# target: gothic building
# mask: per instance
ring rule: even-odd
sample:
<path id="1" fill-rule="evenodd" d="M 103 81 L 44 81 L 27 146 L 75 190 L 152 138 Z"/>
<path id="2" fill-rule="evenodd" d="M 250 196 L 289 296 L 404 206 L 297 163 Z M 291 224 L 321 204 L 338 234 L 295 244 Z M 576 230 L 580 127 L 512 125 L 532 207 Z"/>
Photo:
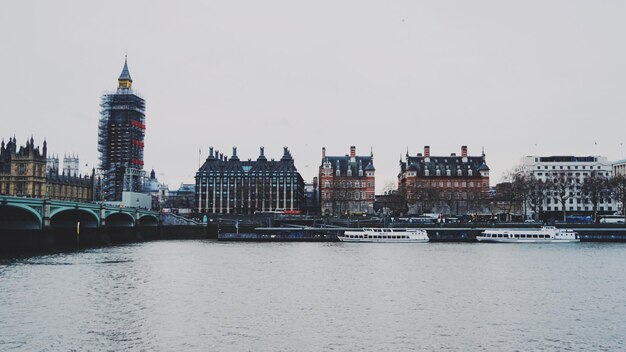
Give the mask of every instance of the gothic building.
<path id="1" fill-rule="evenodd" d="M 7 144 L 2 140 L 0 147 L 0 194 L 15 196 L 22 196 L 43 198 L 46 194 L 46 164 L 47 144 L 45 140 L 43 143 L 43 148 L 35 147 L 33 137 L 24 146 L 20 146 L 18 151 L 17 142 L 15 138 L 10 138 Z"/>
<path id="2" fill-rule="evenodd" d="M 100 194 L 98 200 L 109 201 L 122 201 L 122 192 L 141 192 L 143 187 L 143 180 L 145 176 L 143 169 L 144 162 L 143 158 L 145 127 L 145 101 L 132 90 L 132 81 L 126 59 L 118 83 L 117 92 L 103 95 L 101 103 L 101 115 L 99 123 L 98 144 L 98 150 L 100 154 L 100 165 L 101 183 L 98 187 Z"/>
<path id="3" fill-rule="evenodd" d="M 375 168 L 373 164 L 373 152 L 368 156 L 356 156 L 356 146 L 350 146 L 350 155 L 340 156 L 326 156 L 326 149 L 322 147 L 322 163 L 319 170 L 319 184 L 321 209 L 322 215 L 345 215 L 357 213 L 373 213 L 375 197 Z"/>
<path id="4" fill-rule="evenodd" d="M 438 213 L 448 215 L 457 215 L 482 213 L 486 211 L 489 188 L 489 168 L 486 163 L 484 151 L 481 156 L 469 156 L 467 146 L 462 146 L 460 157 L 453 153 L 449 156 L 430 156 L 430 146 L 425 146 L 423 154 L 418 152 L 416 156 L 410 156 L 407 152 L 405 161 L 400 160 L 400 172 L 398 176 L 398 191 L 405 197 L 410 214 L 431 213 Z"/>
<path id="5" fill-rule="evenodd" d="M 286 212 L 298 213 L 302 209 L 304 198 L 304 182 L 296 168 L 290 151 L 285 146 L 282 158 L 277 161 L 273 159 L 269 160 L 264 156 L 264 148 L 260 147 L 260 154 L 255 161 L 250 159 L 243 161 L 238 158 L 236 147 L 233 147 L 233 154 L 230 159 L 211 147 L 207 158 L 196 174 L 195 195 L 195 209 L 200 213 L 245 214 L 252 214 L 258 212 Z"/>
<path id="6" fill-rule="evenodd" d="M 15 138 L 10 139 L 5 147 L 4 139 L 0 146 L 0 194 L 15 196 L 21 196 L 54 199 L 81 202 L 89 202 L 93 200 L 93 175 L 83 177 L 77 174 L 78 166 L 78 158 L 74 156 L 70 160 L 67 173 L 59 174 L 58 159 L 54 158 L 47 159 L 47 142 L 43 141 L 43 148 L 35 147 L 33 137 L 27 143 L 18 150 Z"/>

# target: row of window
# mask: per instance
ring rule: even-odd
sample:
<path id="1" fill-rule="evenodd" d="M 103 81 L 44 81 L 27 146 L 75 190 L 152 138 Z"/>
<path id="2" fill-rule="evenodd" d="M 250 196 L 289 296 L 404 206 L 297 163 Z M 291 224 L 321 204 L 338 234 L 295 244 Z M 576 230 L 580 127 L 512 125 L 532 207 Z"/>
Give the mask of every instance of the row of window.
<path id="1" fill-rule="evenodd" d="M 579 177 L 580 176 L 587 176 L 590 174 L 586 172 L 581 173 L 579 172 L 572 173 L 572 172 L 565 173 L 555 172 L 545 172 L 546 177 L 547 176 L 551 175 L 555 176 L 560 175 L 575 176 Z M 599 172 L 595 175 L 600 176 L 602 176 L 609 177 L 611 173 L 607 172 Z M 537 172 L 536 175 L 538 176 L 542 176 L 545 174 L 541 172 Z"/>
<path id="2" fill-rule="evenodd" d="M 524 238 L 543 239 L 547 239 L 551 238 L 550 235 L 536 234 L 514 234 L 516 235 L 510 234 L 483 234 L 483 237 L 492 238 Z"/>
<path id="3" fill-rule="evenodd" d="M 567 210 L 570 211 L 588 211 L 592 210 L 591 208 L 587 206 L 583 207 L 579 206 L 575 208 L 570 206 Z M 550 211 L 558 211 L 562 210 L 557 206 L 552 207 L 550 206 L 546 206 L 545 208 L 541 206 L 541 210 Z M 597 211 L 605 211 L 605 207 L 603 206 L 599 206 Z M 613 207 L 612 206 L 608 206 L 607 208 L 606 206 L 606 211 L 613 211 Z"/>
<path id="4" fill-rule="evenodd" d="M 403 235 L 372 235 L 368 236 L 360 235 L 345 235 L 343 236 L 347 238 L 362 239 L 366 238 L 373 239 L 409 239 L 409 236 Z"/>
<path id="5" fill-rule="evenodd" d="M 365 192 L 360 192 L 356 191 L 354 192 L 334 192 L 334 196 L 335 200 L 346 199 L 344 200 L 352 199 L 356 200 L 363 199 L 373 199 L 375 198 L 374 194 L 367 195 Z M 330 200 L 333 196 L 333 192 L 322 191 L 322 199 Z"/>
<path id="6" fill-rule="evenodd" d="M 582 198 L 584 199 L 576 198 L 569 198 L 567 200 L 569 204 L 580 203 L 586 204 L 590 204 L 592 202 L 587 198 Z M 550 198 L 546 198 L 546 204 L 551 204 L 552 201 L 556 204 L 560 203 L 560 202 L 559 198 L 553 198 L 555 199 Z M 605 198 L 607 199 L 603 198 L 598 201 L 598 203 L 612 203 L 611 199 Z"/>
<path id="7" fill-rule="evenodd" d="M 374 187 L 374 185 L 372 182 L 358 181 L 340 181 L 334 183 L 336 187 L 343 188 L 353 188 L 370 187 Z M 324 188 L 329 188 L 332 186 L 331 185 L 330 181 L 325 181 L 324 184 Z"/>
<path id="8" fill-rule="evenodd" d="M 207 172 L 198 172 L 197 175 L 204 177 L 208 176 L 223 177 L 241 176 L 254 178 L 257 177 L 270 177 L 270 176 L 275 178 L 279 176 L 282 177 L 294 177 L 296 180 L 296 173 L 288 171 L 289 172 L 283 172 L 257 171 L 252 173 L 236 171 L 226 171 L 222 172 L 212 171 Z M 243 170 L 246 171 L 246 169 Z"/>
<path id="9" fill-rule="evenodd" d="M 589 170 L 593 170 L 594 168 L 594 166 L 589 166 L 588 168 Z M 573 166 L 568 165 L 566 169 L 572 169 L 572 167 Z M 575 169 L 579 169 L 579 166 L 575 165 L 573 168 Z M 559 166 L 559 169 L 564 169 L 564 166 L 560 165 L 562 166 Z M 587 168 L 586 166 L 581 166 L 581 167 L 583 170 Z M 548 166 L 544 166 L 544 169 L 548 170 Z M 601 165 L 600 167 L 598 164 L 597 169 L 601 169 Z M 553 171 L 555 168 L 556 170 L 556 166 L 552 166 Z M 537 166 L 537 169 L 541 169 L 541 166 Z"/>
<path id="10" fill-rule="evenodd" d="M 481 183 L 480 182 L 476 182 L 470 181 L 469 183 L 465 181 L 460 182 L 456 181 L 452 182 L 450 181 L 446 181 L 445 183 L 445 187 L 450 188 L 453 184 L 455 188 L 459 188 L 459 185 L 464 188 L 467 188 L 468 183 L 469 184 L 469 188 L 480 187 Z M 442 181 L 436 182 L 434 181 L 430 183 L 430 187 L 435 188 L 439 187 L 440 188 L 444 187 L 444 181 Z M 428 183 L 417 183 L 418 187 L 423 187 L 428 186 Z M 408 185 L 411 189 L 414 185 L 413 183 L 409 183 Z M 485 182 L 484 188 L 485 187 L 487 187 Z"/>

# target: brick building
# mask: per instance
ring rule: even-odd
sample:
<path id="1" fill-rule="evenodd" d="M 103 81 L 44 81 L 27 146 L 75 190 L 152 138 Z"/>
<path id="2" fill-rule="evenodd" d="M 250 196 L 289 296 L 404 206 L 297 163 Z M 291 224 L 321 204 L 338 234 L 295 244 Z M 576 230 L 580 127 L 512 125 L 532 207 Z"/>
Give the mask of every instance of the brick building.
<path id="1" fill-rule="evenodd" d="M 481 156 L 469 156 L 467 146 L 462 146 L 460 157 L 453 153 L 449 156 L 431 156 L 429 146 L 425 146 L 423 154 L 418 152 L 416 156 L 410 156 L 407 152 L 405 161 L 400 160 L 400 172 L 398 176 L 398 190 L 406 198 L 409 214 L 436 213 L 451 215 L 477 214 L 488 212 L 489 200 L 489 168 L 486 163 L 484 151 Z"/>
<path id="2" fill-rule="evenodd" d="M 375 168 L 373 162 L 373 152 L 368 156 L 356 156 L 356 146 L 350 146 L 350 155 L 340 156 L 326 156 L 326 149 L 322 147 L 322 163 L 319 170 L 319 183 L 321 211 L 323 215 L 345 215 L 357 213 L 373 213 L 375 197 Z"/>

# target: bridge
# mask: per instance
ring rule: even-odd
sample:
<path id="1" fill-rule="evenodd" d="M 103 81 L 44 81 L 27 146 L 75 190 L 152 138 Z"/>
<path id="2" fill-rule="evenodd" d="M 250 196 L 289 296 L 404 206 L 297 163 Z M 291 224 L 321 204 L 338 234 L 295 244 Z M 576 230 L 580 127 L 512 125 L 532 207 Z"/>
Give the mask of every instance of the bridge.
<path id="1" fill-rule="evenodd" d="M 159 226 L 159 214 L 154 211 L 132 208 L 119 207 L 94 203 L 81 203 L 47 199 L 6 196 L 0 195 L 0 230 L 42 230 L 52 228 L 76 228 L 79 222 L 81 229 L 114 228 L 128 228 L 154 226 Z"/>

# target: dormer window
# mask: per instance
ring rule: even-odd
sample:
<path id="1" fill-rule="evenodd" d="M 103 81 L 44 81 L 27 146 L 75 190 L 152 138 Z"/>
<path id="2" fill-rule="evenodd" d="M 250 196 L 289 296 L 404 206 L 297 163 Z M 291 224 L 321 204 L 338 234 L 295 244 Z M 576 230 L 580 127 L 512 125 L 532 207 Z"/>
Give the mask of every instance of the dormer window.
<path id="1" fill-rule="evenodd" d="M 470 168 L 468 171 L 468 176 L 473 176 L 473 172 Z"/>
<path id="2" fill-rule="evenodd" d="M 352 176 L 352 171 L 353 170 L 349 169 L 347 171 L 347 176 Z"/>
<path id="3" fill-rule="evenodd" d="M 436 171 L 436 176 L 441 176 L 441 171 L 442 170 L 438 169 Z"/>
<path id="4" fill-rule="evenodd" d="M 446 176 L 451 176 L 451 171 L 452 170 L 448 169 L 446 171 Z"/>
<path id="5" fill-rule="evenodd" d="M 359 173 L 358 173 L 361 178 L 363 175 L 363 170 L 359 170 Z"/>
<path id="6" fill-rule="evenodd" d="M 424 174 L 425 176 L 429 176 L 429 171 L 427 168 L 425 171 L 424 169 Z"/>
<path id="7" fill-rule="evenodd" d="M 340 171 L 338 168 L 336 171 L 336 176 L 340 176 Z"/>

